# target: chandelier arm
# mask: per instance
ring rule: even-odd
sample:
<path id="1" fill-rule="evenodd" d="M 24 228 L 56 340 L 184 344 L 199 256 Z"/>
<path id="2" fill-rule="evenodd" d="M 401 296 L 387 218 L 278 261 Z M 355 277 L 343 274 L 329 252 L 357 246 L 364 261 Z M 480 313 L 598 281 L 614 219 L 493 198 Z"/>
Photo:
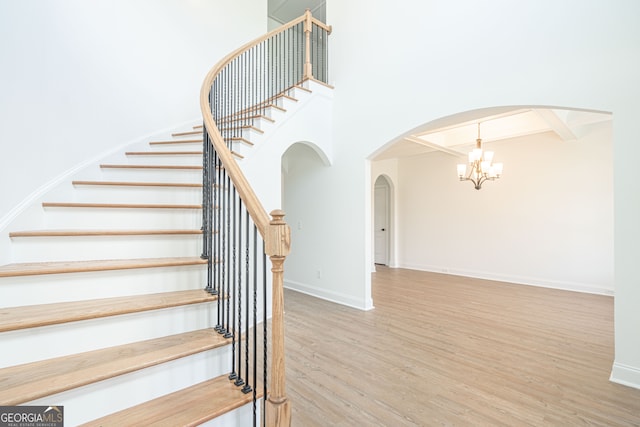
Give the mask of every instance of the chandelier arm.
<path id="1" fill-rule="evenodd" d="M 474 182 L 476 191 L 477 190 L 480 190 L 482 185 L 487 179 L 487 177 L 483 176 L 481 176 L 478 181 L 477 184 Z"/>

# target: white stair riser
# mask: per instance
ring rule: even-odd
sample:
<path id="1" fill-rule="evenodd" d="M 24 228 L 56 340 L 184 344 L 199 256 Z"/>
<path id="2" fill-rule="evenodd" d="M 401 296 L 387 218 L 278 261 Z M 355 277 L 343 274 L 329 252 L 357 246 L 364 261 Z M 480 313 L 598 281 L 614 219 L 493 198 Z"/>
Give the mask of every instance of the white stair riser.
<path id="1" fill-rule="evenodd" d="M 142 169 L 120 168 L 101 168 L 101 176 L 103 180 L 122 181 L 165 182 L 171 182 L 202 183 L 202 170 L 183 170 L 161 169 Z"/>
<path id="2" fill-rule="evenodd" d="M 221 416 L 199 425 L 199 427 L 228 427 L 249 426 L 253 426 L 253 403 L 249 403 L 225 414 Z M 263 401 L 261 398 L 257 403 L 257 420 L 256 425 L 261 426 L 261 418 Z"/>
<path id="3" fill-rule="evenodd" d="M 135 269 L 47 275 L 0 278 L 0 299 L 2 307 L 16 307 L 26 305 L 33 305 L 114 297 L 195 289 L 203 289 L 206 285 L 206 264 L 191 266 Z"/>
<path id="4" fill-rule="evenodd" d="M 311 96 L 311 93 L 305 90 L 297 88 L 292 88 L 289 92 L 288 94 L 299 101 L 300 102 Z"/>
<path id="5" fill-rule="evenodd" d="M 126 186 L 92 185 L 76 185 L 74 193 L 74 202 L 94 202 L 98 201 L 101 203 L 148 203 L 171 204 L 200 204 L 202 199 L 202 187 L 186 187 Z"/>
<path id="6" fill-rule="evenodd" d="M 300 101 L 297 101 L 289 98 L 283 97 L 278 97 L 277 100 L 276 105 L 287 110 L 289 110 L 295 107 Z"/>
<path id="7" fill-rule="evenodd" d="M 186 155 L 158 155 L 148 154 L 146 155 L 127 155 L 122 157 L 122 160 L 115 160 L 119 164 L 152 165 L 202 165 L 202 154 L 192 155 L 194 154 Z M 181 147 L 174 147 L 174 150 L 165 150 L 168 151 L 201 151 L 201 146 L 198 149 Z"/>
<path id="8" fill-rule="evenodd" d="M 232 149 L 235 153 L 239 154 L 244 157 L 248 157 L 251 154 L 252 148 L 253 150 L 256 142 L 259 141 L 260 137 L 253 137 L 255 138 L 251 141 L 254 145 L 251 145 L 241 141 L 234 141 L 232 145 Z"/>
<path id="9" fill-rule="evenodd" d="M 29 403 L 31 405 L 64 405 L 65 425 L 73 426 L 129 407 L 215 377 L 229 371 L 229 348 L 217 349 L 187 357 L 132 373 L 40 399 Z"/>
<path id="10" fill-rule="evenodd" d="M 18 238 L 14 238 L 12 248 L 14 262 L 22 263 L 29 262 L 64 261 L 81 261 L 86 260 L 109 259 L 176 257 L 186 257 L 202 253 L 202 235 L 165 235 L 163 236 L 106 236 L 66 237 Z"/>
<path id="11" fill-rule="evenodd" d="M 14 331 L 5 332 L 0 335 L 4 348 L 20 349 L 17 351 L 8 351 L 0 353 L 0 367 L 4 367 L 89 351 L 182 333 L 216 326 L 217 303 L 197 304 L 88 320 Z"/>
<path id="12" fill-rule="evenodd" d="M 186 143 L 184 142 L 180 143 L 164 144 L 150 144 L 138 151 L 165 151 L 191 151 L 202 150 L 203 146 L 203 141 L 199 141 L 197 142 L 190 142 Z"/>
<path id="13" fill-rule="evenodd" d="M 172 134 L 169 136 L 167 136 L 166 140 L 173 140 L 177 141 L 184 140 L 189 140 L 193 139 L 202 138 L 202 130 L 200 129 L 187 129 L 176 132 L 178 133 L 189 133 L 185 135 L 178 135 Z M 191 133 L 194 132 L 196 133 Z"/>
<path id="14" fill-rule="evenodd" d="M 284 118 L 287 113 L 286 111 L 282 111 L 280 108 L 270 107 L 265 110 L 264 115 L 276 121 L 284 119 Z"/>
<path id="15" fill-rule="evenodd" d="M 261 118 L 254 119 L 253 126 L 257 128 L 262 130 L 265 134 L 274 124 L 274 122 Z"/>
<path id="16" fill-rule="evenodd" d="M 81 228 L 106 229 L 199 229 L 202 223 L 202 209 L 149 209 L 105 208 L 46 208 L 45 228 L 83 229 Z"/>
<path id="17" fill-rule="evenodd" d="M 252 128 L 244 128 L 244 127 L 240 129 L 240 133 L 238 136 L 248 140 L 253 142 L 255 138 L 261 136 L 264 132 L 260 132 Z M 253 126 L 256 127 L 258 126 Z"/>

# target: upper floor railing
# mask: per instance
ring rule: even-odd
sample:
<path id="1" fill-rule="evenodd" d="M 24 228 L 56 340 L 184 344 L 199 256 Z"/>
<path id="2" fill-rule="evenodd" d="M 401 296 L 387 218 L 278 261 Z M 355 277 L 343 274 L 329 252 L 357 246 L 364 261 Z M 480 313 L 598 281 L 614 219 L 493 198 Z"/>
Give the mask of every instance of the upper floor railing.
<path id="1" fill-rule="evenodd" d="M 290 230 L 284 219 L 284 212 L 275 209 L 269 216 L 234 159 L 233 146 L 241 140 L 244 130 L 266 115 L 277 101 L 306 80 L 316 80 L 328 84 L 328 37 L 332 28 L 315 19 L 308 10 L 303 16 L 241 47 L 224 58 L 209 71 L 202 85 L 200 100 L 204 126 L 203 167 L 203 257 L 208 259 L 207 291 L 219 295 L 216 330 L 232 340 L 232 357 L 230 379 L 246 393 L 252 392 L 254 397 L 254 426 L 256 422 L 256 400 L 260 386 L 266 398 L 265 411 L 261 419 L 268 426 L 289 426 L 291 418 L 290 406 L 285 390 L 283 264 L 290 249 Z M 269 283 L 266 256 L 271 260 L 271 344 L 267 342 L 267 307 Z M 262 326 L 263 340 L 258 341 L 258 325 Z M 271 357 L 267 360 L 269 346 Z"/>

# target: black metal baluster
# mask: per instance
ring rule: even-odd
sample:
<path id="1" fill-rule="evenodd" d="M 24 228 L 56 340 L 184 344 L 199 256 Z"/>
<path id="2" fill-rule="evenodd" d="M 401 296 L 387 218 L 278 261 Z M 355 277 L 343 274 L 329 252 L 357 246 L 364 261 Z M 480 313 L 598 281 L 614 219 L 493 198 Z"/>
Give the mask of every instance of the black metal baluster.
<path id="1" fill-rule="evenodd" d="M 250 305 L 250 238 L 249 215 L 245 215 L 245 233 L 246 237 L 245 250 L 245 324 L 246 331 L 245 336 L 246 336 L 245 343 L 245 376 L 246 380 L 242 392 L 246 394 L 252 391 L 251 385 L 249 383 L 249 352 L 250 350 L 249 345 L 250 341 L 249 337 L 250 335 L 249 331 Z"/>
<path id="2" fill-rule="evenodd" d="M 268 300 L 267 271 L 267 260 L 265 244 L 263 240 L 262 250 L 263 268 L 262 267 L 263 275 L 263 284 L 262 288 L 263 292 L 263 319 L 262 317 L 263 325 L 263 394 L 265 401 L 267 397 L 268 383 L 268 326 L 267 322 L 268 316 L 267 310 Z M 266 426 L 266 405 L 263 404 L 262 416 L 263 426 Z"/>
<path id="3" fill-rule="evenodd" d="M 231 259 L 231 250 L 232 246 L 231 237 L 231 228 L 232 222 L 231 207 L 232 201 L 231 196 L 232 188 L 235 193 L 235 187 L 233 187 L 230 178 L 225 170 L 223 168 L 223 174 L 226 178 L 225 198 L 226 198 L 225 204 L 226 226 L 225 240 L 226 240 L 225 252 L 226 284 L 226 316 L 224 334 L 224 338 L 230 338 L 232 333 L 232 322 L 230 305 L 230 301 L 233 296 L 231 290 L 232 277 L 231 276 L 231 268 L 229 264 Z"/>
<path id="4" fill-rule="evenodd" d="M 225 238 L 224 227 L 224 190 L 220 190 L 216 196 L 218 203 L 216 212 L 218 232 L 219 232 L 217 239 L 217 263 L 218 267 L 216 271 L 218 286 L 221 291 L 221 297 L 225 297 L 226 293 L 224 286 L 224 276 L 226 260 L 224 254 L 224 242 Z M 219 297 L 219 303 L 218 324 L 215 329 L 222 334 L 224 333 L 224 299 Z M 223 179 L 219 156 L 216 155 L 216 174 L 217 172 L 219 183 Z"/>
<path id="5" fill-rule="evenodd" d="M 213 257 L 216 263 L 215 276 L 215 285 L 218 290 L 219 296 L 217 302 L 217 324 L 215 328 L 217 332 L 222 333 L 223 325 L 224 289 L 221 284 L 222 272 L 224 263 L 221 250 L 221 243 L 223 230 L 221 224 L 221 213 L 222 209 L 221 194 L 222 189 L 220 184 L 221 180 L 221 170 L 218 154 L 214 149 L 214 172 L 216 179 L 217 187 L 214 194 L 214 205 L 215 209 L 214 216 L 214 226 L 216 231 L 215 238 L 215 248 Z"/>
<path id="6" fill-rule="evenodd" d="M 236 191 L 234 186 L 233 192 L 234 196 L 232 204 L 232 215 L 233 221 L 232 244 L 233 246 L 230 271 L 231 269 L 233 280 L 233 284 L 232 291 L 229 296 L 229 301 L 236 293 L 236 289 L 235 268 L 237 244 L 236 235 L 236 199 L 235 195 Z M 236 371 L 234 362 L 235 358 L 236 344 L 236 331 L 228 331 L 225 335 L 226 338 L 232 338 L 231 349 L 231 361 L 232 371 L 228 378 L 231 380 L 235 380 L 238 375 Z M 232 319 L 235 318 L 235 304 L 231 304 L 231 306 L 234 311 L 234 315 L 232 315 Z M 233 319 L 232 322 L 235 323 Z"/>
<path id="7" fill-rule="evenodd" d="M 203 154 L 202 163 L 203 171 L 202 184 L 203 188 L 202 193 L 202 203 L 203 207 L 202 216 L 202 225 L 201 229 L 203 234 L 203 250 L 201 258 L 208 260 L 207 284 L 205 289 L 210 292 L 212 288 L 211 281 L 211 263 L 209 243 L 209 239 L 210 235 L 209 230 L 210 226 L 209 221 L 209 210 L 211 193 L 209 176 L 211 172 L 209 166 L 209 156 L 210 152 L 207 146 L 209 140 L 205 128 L 203 136 Z"/>
<path id="8" fill-rule="evenodd" d="M 253 332 L 253 349 L 252 353 L 253 361 L 253 382 L 252 380 L 253 388 L 253 426 L 256 427 L 257 399 L 257 352 L 258 348 L 257 341 L 257 307 L 258 303 L 257 299 L 258 287 L 258 256 L 257 252 L 258 240 L 257 227 L 254 223 L 253 228 L 253 278 L 252 282 L 253 290 L 253 322 L 252 326 Z"/>
<path id="9" fill-rule="evenodd" d="M 237 331 L 238 337 L 237 346 L 238 344 L 237 359 L 238 375 L 234 383 L 236 386 L 240 386 L 244 384 L 244 380 L 242 378 L 242 364 L 241 360 L 242 354 L 242 342 L 241 337 L 243 332 L 242 329 L 242 269 L 240 268 L 241 258 L 238 261 L 238 275 L 237 298 L 236 305 L 237 303 L 237 324 L 238 326 Z M 238 232 L 239 238 L 238 253 L 241 253 L 242 245 L 242 229 L 241 225 L 242 221 L 243 205 L 241 199 L 239 202 L 239 219 Z"/>
<path id="10" fill-rule="evenodd" d="M 329 69 L 328 65 L 328 46 L 329 40 L 328 33 L 326 30 L 322 30 L 323 32 L 324 39 L 323 40 L 323 78 L 324 76 L 323 82 L 327 83 L 329 82 L 328 69 Z"/>

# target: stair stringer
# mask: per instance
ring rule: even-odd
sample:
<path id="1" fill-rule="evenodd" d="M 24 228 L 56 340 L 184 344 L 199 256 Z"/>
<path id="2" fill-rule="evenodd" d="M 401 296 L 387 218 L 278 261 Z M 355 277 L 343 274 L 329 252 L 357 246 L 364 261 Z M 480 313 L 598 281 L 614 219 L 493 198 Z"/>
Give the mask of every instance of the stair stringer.
<path id="1" fill-rule="evenodd" d="M 258 140 L 244 159 L 237 161 L 243 172 L 263 205 L 268 211 L 281 208 L 282 194 L 281 182 L 282 178 L 282 156 L 290 146 L 296 143 L 303 143 L 314 149 L 327 166 L 331 165 L 333 157 L 332 120 L 333 89 L 323 84 L 307 80 L 304 86 L 313 92 L 301 96 L 300 102 L 288 108 L 286 113 L 282 114 L 269 130 Z M 322 126 L 317 125 L 322 122 Z"/>

